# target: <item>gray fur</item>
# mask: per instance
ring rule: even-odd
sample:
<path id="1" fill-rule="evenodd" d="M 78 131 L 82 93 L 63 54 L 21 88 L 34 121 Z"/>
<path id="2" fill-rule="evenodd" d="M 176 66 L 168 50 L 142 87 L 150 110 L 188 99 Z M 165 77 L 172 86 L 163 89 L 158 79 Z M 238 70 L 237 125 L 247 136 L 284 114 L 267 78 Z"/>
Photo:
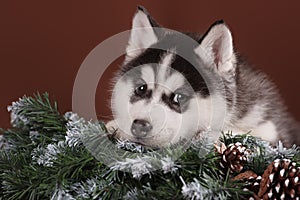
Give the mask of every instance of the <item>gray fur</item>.
<path id="1" fill-rule="evenodd" d="M 276 86 L 270 79 L 266 74 L 261 71 L 256 69 L 241 58 L 240 57 L 237 66 L 235 82 L 236 82 L 236 95 L 235 102 L 232 107 L 236 112 L 235 117 L 232 121 L 233 125 L 234 124 L 241 120 L 250 112 L 254 105 L 261 104 L 265 104 L 265 110 L 262 116 L 258 116 L 258 124 L 268 121 L 272 121 L 276 126 L 277 131 L 279 134 L 278 140 L 280 140 L 287 146 L 294 144 L 300 145 L 300 129 L 299 124 L 295 121 L 287 110 L 287 108 Z M 273 134 L 271 133 L 264 133 L 267 134 Z"/>

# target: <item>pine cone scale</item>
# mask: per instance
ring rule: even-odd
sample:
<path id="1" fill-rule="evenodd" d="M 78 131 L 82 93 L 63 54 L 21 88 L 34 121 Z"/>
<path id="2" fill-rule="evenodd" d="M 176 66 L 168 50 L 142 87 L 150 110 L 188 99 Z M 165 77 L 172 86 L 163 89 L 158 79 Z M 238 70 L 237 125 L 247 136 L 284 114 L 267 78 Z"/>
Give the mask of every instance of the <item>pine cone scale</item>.
<path id="1" fill-rule="evenodd" d="M 299 179 L 300 173 L 299 166 L 296 170 L 296 163 L 290 160 L 286 159 L 280 159 L 282 160 L 277 159 L 269 165 L 267 169 L 265 170 L 260 183 L 260 188 L 257 194 L 258 197 L 262 199 L 292 199 L 299 198 L 300 194 L 300 186 Z"/>

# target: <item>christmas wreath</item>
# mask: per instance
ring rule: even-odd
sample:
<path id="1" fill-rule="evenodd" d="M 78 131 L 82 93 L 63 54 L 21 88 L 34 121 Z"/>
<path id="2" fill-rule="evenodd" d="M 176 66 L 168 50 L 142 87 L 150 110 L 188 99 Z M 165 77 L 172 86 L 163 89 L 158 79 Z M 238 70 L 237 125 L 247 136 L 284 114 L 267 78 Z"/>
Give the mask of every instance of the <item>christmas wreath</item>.
<path id="1" fill-rule="evenodd" d="M 24 96 L 7 108 L 11 115 L 11 122 L 12 128 L 7 130 L 1 129 L 0 149 L 0 199 L 8 200 L 13 199 L 152 199 L 300 199 L 300 152 L 298 147 L 284 148 L 280 141 L 276 147 L 272 147 L 267 142 L 247 134 L 235 136 L 229 133 L 221 134 L 219 145 L 211 146 L 202 140 L 195 140 L 187 147 L 180 146 L 165 148 L 163 155 L 160 150 L 151 149 L 129 142 L 116 140 L 107 133 L 104 123 L 100 121 L 96 122 L 87 121 L 71 112 L 61 115 L 57 108 L 57 104 L 50 101 L 47 93 L 30 97 Z M 107 150 L 112 149 L 111 155 L 107 155 Z M 106 159 L 110 159 L 108 163 Z"/>

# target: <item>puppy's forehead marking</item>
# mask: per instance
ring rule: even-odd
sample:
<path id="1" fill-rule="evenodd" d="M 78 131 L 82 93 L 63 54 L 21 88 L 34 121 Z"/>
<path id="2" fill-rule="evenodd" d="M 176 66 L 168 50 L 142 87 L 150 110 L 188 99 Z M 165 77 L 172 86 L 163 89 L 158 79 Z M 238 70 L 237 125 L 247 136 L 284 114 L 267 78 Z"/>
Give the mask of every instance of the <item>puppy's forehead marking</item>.
<path id="1" fill-rule="evenodd" d="M 162 59 L 159 64 L 157 72 L 157 83 L 163 83 L 169 75 L 170 71 L 170 67 L 172 63 L 174 58 L 174 54 L 170 52 L 167 52 L 162 58 Z"/>
<path id="2" fill-rule="evenodd" d="M 173 49 L 169 51 L 162 57 L 162 59 L 159 64 L 156 76 L 157 76 L 156 82 L 157 84 L 160 88 L 165 88 L 160 92 L 169 93 L 174 91 L 178 88 L 184 85 L 184 77 L 179 73 L 173 69 L 172 70 L 171 66 L 175 58 L 176 53 L 174 49 Z"/>
<path id="3" fill-rule="evenodd" d="M 153 89 L 155 80 L 155 73 L 153 67 L 149 65 L 144 65 L 141 69 L 141 77 L 147 84 L 149 89 Z"/>

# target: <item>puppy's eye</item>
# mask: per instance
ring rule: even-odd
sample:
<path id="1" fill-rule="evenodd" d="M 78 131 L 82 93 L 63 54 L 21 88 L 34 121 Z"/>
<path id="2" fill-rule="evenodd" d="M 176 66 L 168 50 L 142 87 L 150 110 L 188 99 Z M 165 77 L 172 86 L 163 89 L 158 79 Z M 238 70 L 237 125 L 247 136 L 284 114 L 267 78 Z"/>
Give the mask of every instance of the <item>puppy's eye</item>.
<path id="1" fill-rule="evenodd" d="M 145 94 L 147 90 L 147 85 L 145 84 L 143 85 L 141 85 L 135 88 L 135 94 L 139 96 L 141 96 Z"/>
<path id="2" fill-rule="evenodd" d="M 184 103 L 187 99 L 188 98 L 184 95 L 179 93 L 173 93 L 171 96 L 171 100 L 173 104 L 175 104 L 179 105 Z"/>

